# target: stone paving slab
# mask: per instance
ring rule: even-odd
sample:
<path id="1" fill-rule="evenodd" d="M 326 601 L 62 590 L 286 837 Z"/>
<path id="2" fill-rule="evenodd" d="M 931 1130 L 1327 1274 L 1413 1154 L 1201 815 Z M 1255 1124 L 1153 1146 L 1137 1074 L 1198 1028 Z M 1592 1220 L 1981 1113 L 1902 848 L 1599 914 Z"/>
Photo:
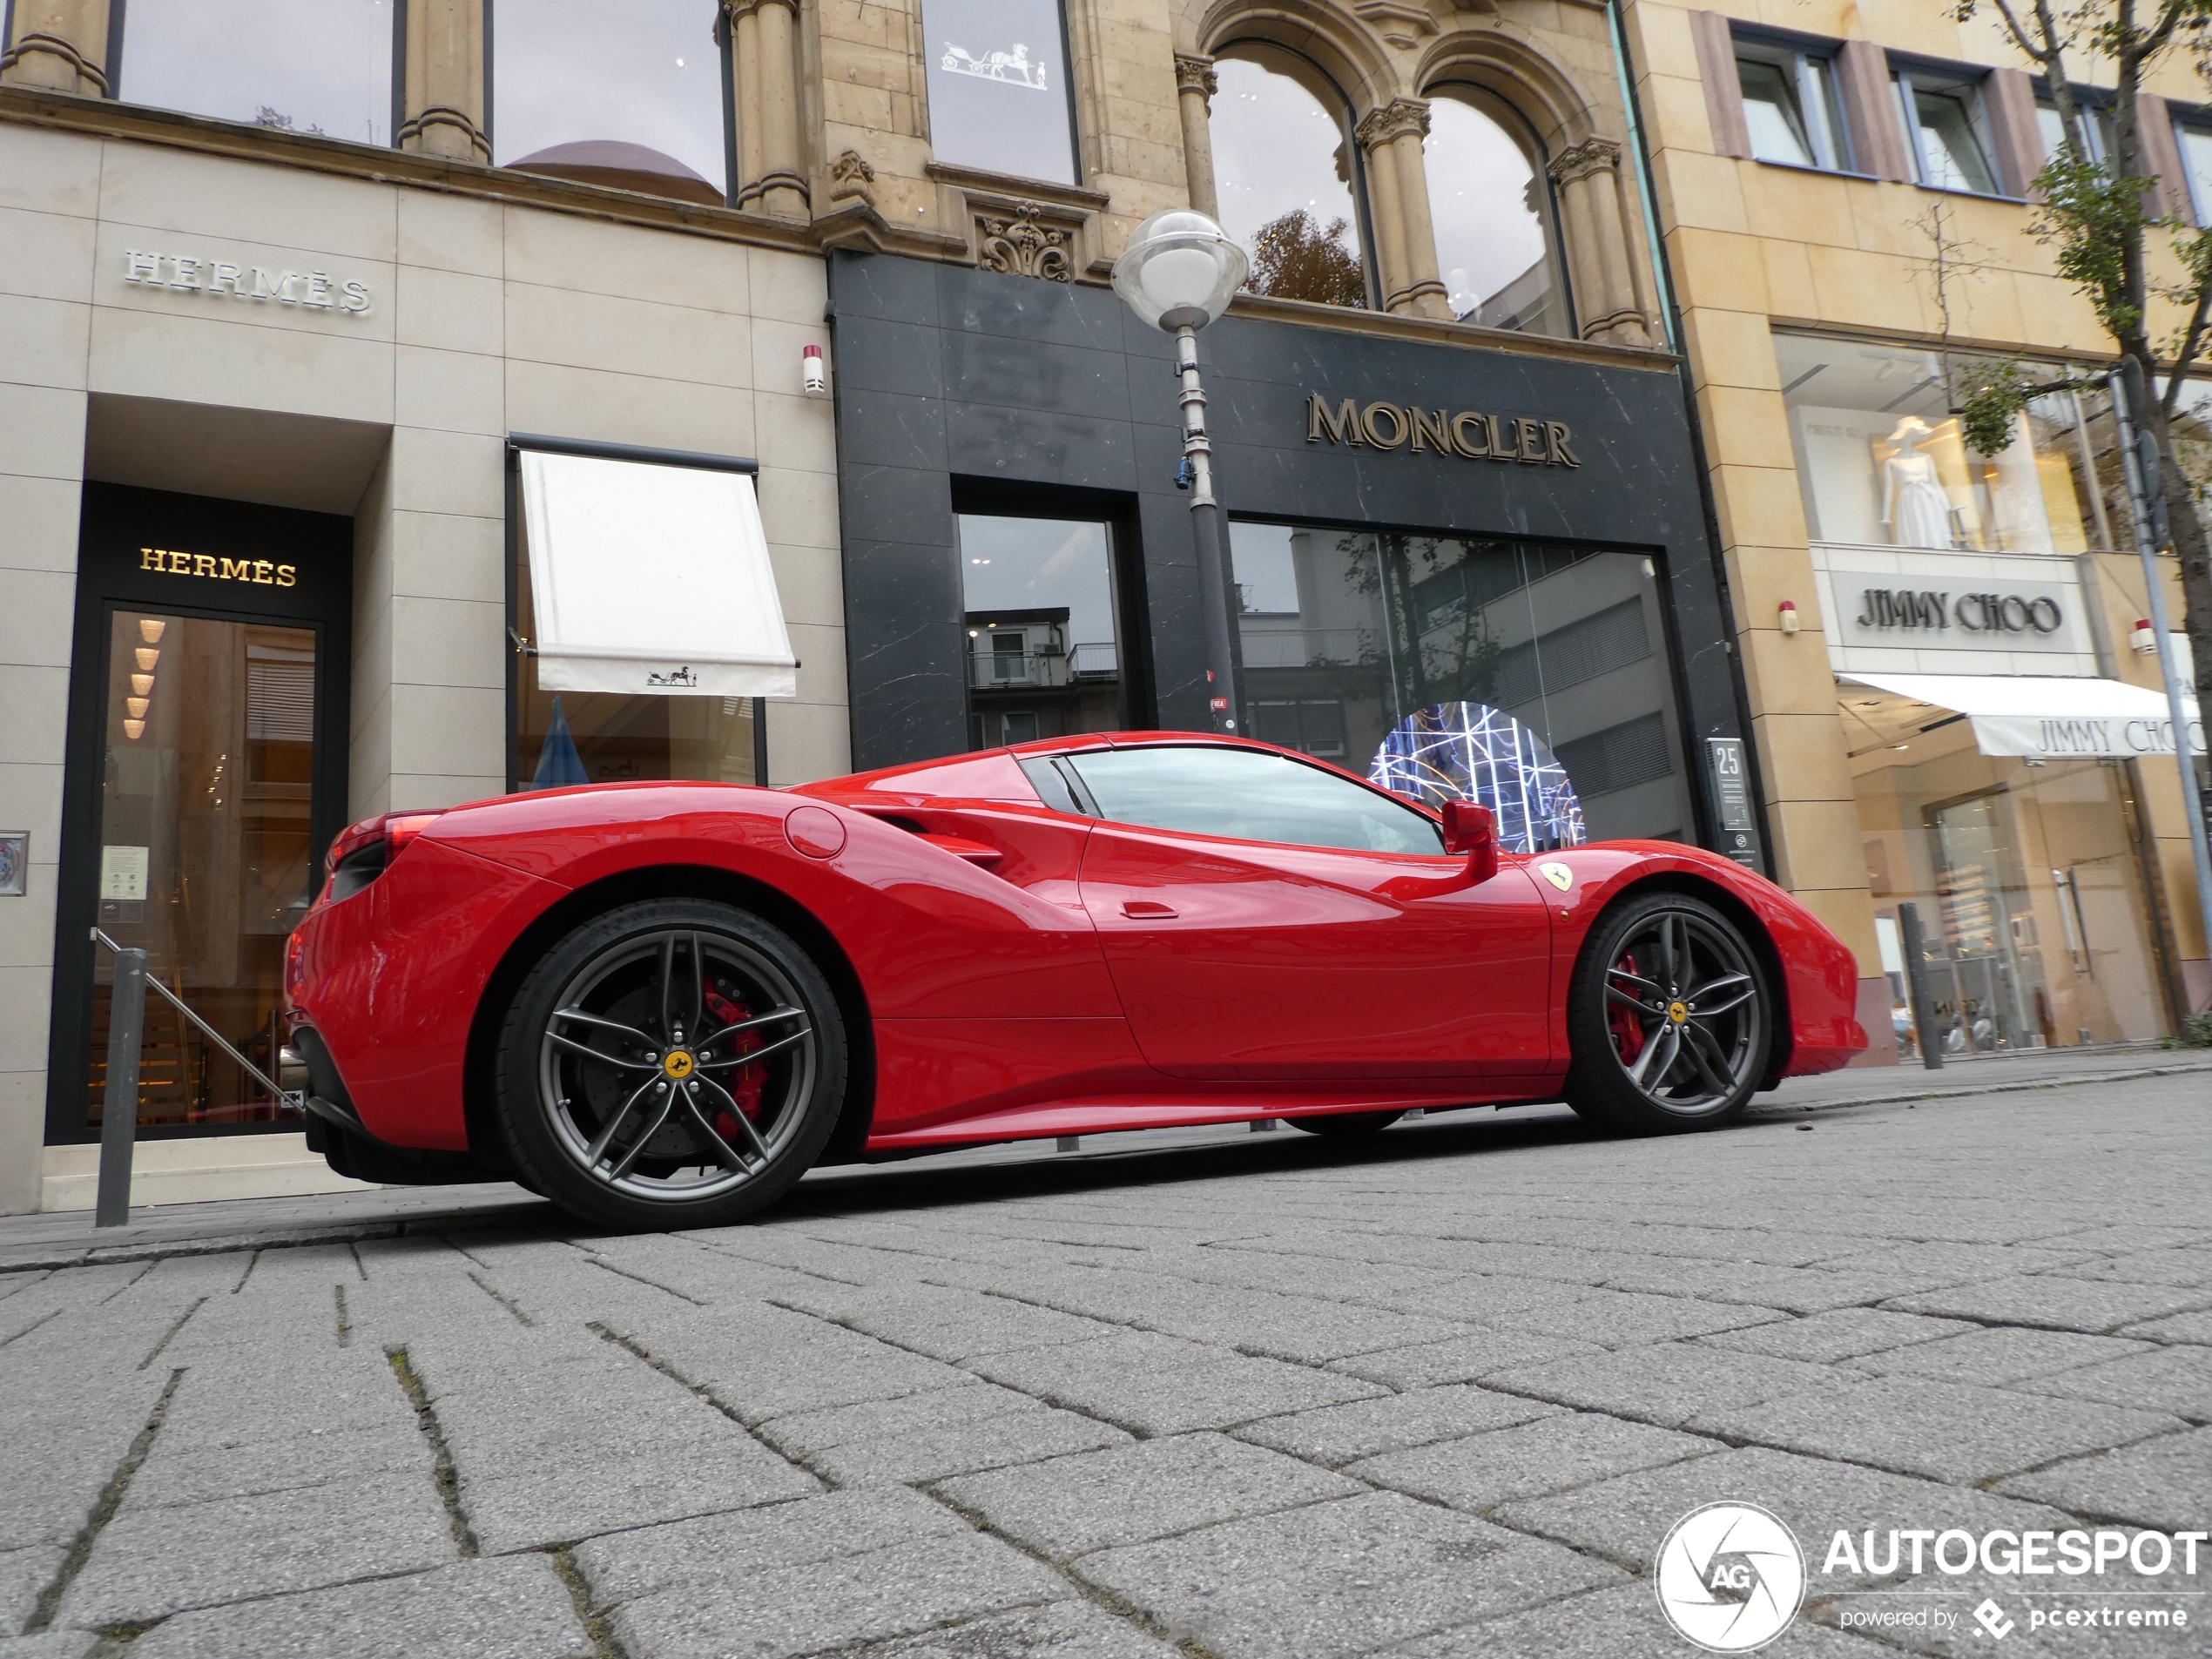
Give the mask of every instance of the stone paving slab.
<path id="1" fill-rule="evenodd" d="M 1077 1572 L 1222 1659 L 1315 1659 L 1359 1653 L 1619 1581 L 1615 1569 L 1570 1552 L 1389 1493 L 1377 1493 L 1204 1528 L 1173 1538 L 1085 1557 Z"/>
<path id="2" fill-rule="evenodd" d="M 2212 1428 L 2201 1428 L 2115 1450 L 2094 1453 L 2000 1482 L 1999 1490 L 2045 1502 L 2080 1515 L 2174 1531 L 2205 1527 L 2206 1494 L 2212 1492 Z"/>
<path id="3" fill-rule="evenodd" d="M 1058 1561 L 1099 1549 L 1136 1544 L 1221 1522 L 1370 1491 L 1364 1483 L 1325 1472 L 1296 1459 L 1210 1433 L 1156 1440 L 939 1484 L 938 1495 L 1000 1534 Z"/>
<path id="4" fill-rule="evenodd" d="M 1696 1339 L 1702 1344 L 1783 1359 L 1831 1364 L 1982 1329 L 1967 1321 L 1941 1319 L 1862 1307 L 1824 1311 L 1808 1317 L 1713 1333 Z"/>
<path id="5" fill-rule="evenodd" d="M 1803 1398 L 1744 1406 L 1717 1406 L 1701 1414 L 1701 1426 L 1732 1438 L 1965 1484 L 1977 1484 L 2072 1455 L 2179 1430 L 2186 1426 L 2170 1414 L 1907 1378 L 1887 1378 Z"/>
<path id="6" fill-rule="evenodd" d="M 83 1628 L 141 1622 L 190 1608 L 427 1568 L 454 1561 L 457 1550 L 446 1514 L 424 1474 L 388 1474 L 315 1487 L 175 1507 L 125 1509 L 103 1530 L 86 1563 L 61 1601 L 57 1622 Z"/>
<path id="7" fill-rule="evenodd" d="M 1629 1471 L 1713 1454 L 1723 1448 L 1716 1441 L 1594 1413 L 1576 1413 L 1541 1419 L 1532 1423 L 1362 1460 L 1348 1467 L 1348 1474 L 1456 1508 L 1479 1514 L 1516 1497 L 1561 1490 Z"/>
<path id="8" fill-rule="evenodd" d="M 2113 1360 L 2034 1378 L 2018 1385 L 2029 1391 L 2165 1411 L 2198 1424 L 2212 1421 L 2212 1352 L 2186 1347 L 2150 1350 Z"/>
<path id="9" fill-rule="evenodd" d="M 466 1561 L 428 1572 L 186 1613 L 164 1622 L 132 1643 L 130 1659 L 240 1659 L 241 1656 L 284 1656 L 286 1659 L 385 1659 L 404 1653 L 436 1654 L 442 1659 L 597 1659 L 597 1650 L 550 1558 L 531 1555 Z"/>
<path id="10" fill-rule="evenodd" d="M 1499 1428 L 1514 1426 L 1553 1414 L 1560 1408 L 1545 1402 L 1463 1385 L 1418 1390 L 1252 1421 L 1236 1430 L 1238 1438 L 1329 1467 Z"/>
<path id="11" fill-rule="evenodd" d="M 963 1618 L 935 1630 L 864 1644 L 844 1650 L 853 1659 L 1188 1659 L 1184 1649 L 1147 1633 L 1126 1619 L 1082 1602 L 1055 1602 L 1044 1606 Z"/>
<path id="12" fill-rule="evenodd" d="M 1990 1324 L 2006 1324 L 2094 1333 L 2141 1334 L 2122 1328 L 2179 1312 L 2200 1312 L 2212 1306 L 2212 1295 L 2201 1289 L 2157 1286 L 2043 1275 L 1992 1279 L 1894 1298 L 1885 1305 L 1898 1310 L 1963 1318 Z"/>
<path id="13" fill-rule="evenodd" d="M 1992 1386 L 2009 1384 L 2152 1351 L 2149 1344 L 2062 1332 L 2013 1328 L 1980 1328 L 1968 1333 L 1861 1357 L 1853 1361 L 1853 1368 L 1876 1375 L 1916 1376 L 1945 1382 Z"/>
<path id="14" fill-rule="evenodd" d="M 1509 1368 L 1485 1379 L 1492 1388 L 1671 1428 L 1688 1425 L 1716 1407 L 1814 1396 L 1851 1386 L 1829 1367 L 1684 1343 L 1663 1342 Z"/>
<path id="15" fill-rule="evenodd" d="M 1640 1584 L 1589 1592 L 1513 1615 L 1423 1638 L 1386 1650 L 1389 1659 L 1617 1659 L 1629 1655 L 1695 1653 L 1666 1623 L 1650 1587 Z M 1774 1659 L 1878 1659 L 1888 1649 L 1811 1622 L 1800 1622 L 1757 1651 Z"/>

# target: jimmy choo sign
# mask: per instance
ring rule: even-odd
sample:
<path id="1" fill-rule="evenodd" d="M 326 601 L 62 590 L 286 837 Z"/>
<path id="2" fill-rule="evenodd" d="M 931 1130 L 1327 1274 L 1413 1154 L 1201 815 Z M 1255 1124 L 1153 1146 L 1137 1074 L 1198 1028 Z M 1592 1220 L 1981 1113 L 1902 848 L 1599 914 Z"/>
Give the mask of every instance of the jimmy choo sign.
<path id="1" fill-rule="evenodd" d="M 1835 570 L 1829 573 L 1837 606 L 1841 644 L 1951 651 L 2078 652 L 2084 650 L 2072 613 L 2076 590 L 2072 583 L 2055 578 L 2040 582 L 1979 578 L 1971 575 L 1930 578 L 1925 570 L 1912 586 L 1898 573 Z"/>
<path id="2" fill-rule="evenodd" d="M 302 272 L 159 252 L 127 250 L 124 281 L 135 285 L 201 293 L 208 295 L 251 301 L 270 302 L 362 316 L 371 309 L 370 290 L 361 280 L 338 280 L 322 271 Z"/>
<path id="3" fill-rule="evenodd" d="M 1570 446 L 1572 435 L 1568 424 L 1548 420 L 1398 405 L 1387 401 L 1332 400 L 1316 391 L 1307 403 L 1307 442 L 1410 451 L 1534 465 L 1578 467 L 1581 463 Z"/>

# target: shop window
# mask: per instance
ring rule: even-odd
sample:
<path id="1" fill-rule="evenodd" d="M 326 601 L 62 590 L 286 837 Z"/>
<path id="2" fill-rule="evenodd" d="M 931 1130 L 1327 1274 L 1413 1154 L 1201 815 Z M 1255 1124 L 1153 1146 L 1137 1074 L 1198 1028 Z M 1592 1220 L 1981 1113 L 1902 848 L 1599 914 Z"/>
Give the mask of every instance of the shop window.
<path id="1" fill-rule="evenodd" d="M 2013 442 L 1996 456 L 1983 456 L 1966 446 L 1953 404 L 1978 367 L 1972 360 L 1912 349 L 1779 334 L 1775 343 L 1810 536 L 1816 542 L 1946 551 L 2068 554 L 2111 546 L 2120 512 L 2102 480 L 2112 470 L 2110 423 L 2104 397 L 2063 392 L 2034 400 L 2015 421 Z"/>
<path id="2" fill-rule="evenodd" d="M 1079 732 L 1117 730 L 1126 725 L 1124 681 L 1116 623 L 1116 590 L 1110 528 L 1103 523 L 968 513 L 957 517 L 968 651 L 969 725 L 972 746 L 986 748 Z"/>
<path id="3" fill-rule="evenodd" d="M 121 36 L 110 64 L 118 99 L 285 131 L 384 146 L 391 142 L 397 40 L 395 9 L 404 0 L 292 0 L 275 7 L 251 0 L 132 0 L 114 9 Z"/>
<path id="4" fill-rule="evenodd" d="M 1557 256 L 1556 215 L 1541 146 L 1519 112 L 1477 88 L 1448 85 L 1433 89 L 1424 158 L 1438 261 L 1454 316 L 1460 320 L 1537 334 L 1572 336 L 1574 328 Z"/>
<path id="5" fill-rule="evenodd" d="M 644 779 L 765 784 L 765 700 L 794 694 L 795 670 L 746 462 L 715 467 L 675 464 L 635 450 L 611 456 L 579 444 L 570 450 L 525 448 L 515 454 L 509 516 L 514 544 L 515 730 L 509 786 L 523 790 Z"/>
<path id="6" fill-rule="evenodd" d="M 1789 44 L 1773 44 L 1739 37 L 1736 42 L 1737 76 L 1753 156 L 1761 160 L 1830 171 L 1851 171 L 1851 152 L 1837 87 L 1835 67 L 1831 57 Z"/>
<path id="7" fill-rule="evenodd" d="M 731 170 L 727 39 L 722 7 L 713 0 L 637 0 L 623 8 L 619 27 L 610 26 L 607 9 L 597 0 L 486 0 L 491 71 L 491 132 L 495 165 L 543 175 L 712 205 L 726 203 Z"/>
<path id="8" fill-rule="evenodd" d="M 1932 1046 L 1950 1057 L 2158 1038 L 2164 1028 L 2155 926 L 2129 826 L 2139 812 L 2124 768 L 2110 761 L 1989 756 L 1979 752 L 1973 725 L 1937 706 L 1855 684 L 1840 688 L 1839 701 L 1850 741 L 1865 858 L 1896 1035 L 1907 1058 Z M 1917 965 L 1905 957 L 1900 906 L 1913 906 L 1925 945 Z M 1925 1032 L 1914 1019 L 1909 976 L 1917 970 L 1933 1019 Z"/>
<path id="9" fill-rule="evenodd" d="M 2087 88 L 2077 87 L 2071 89 L 2076 107 L 2076 137 L 2084 159 L 2101 164 L 2116 153 L 2115 112 L 2109 100 Z M 2036 92 L 2036 110 L 2039 133 L 2047 159 L 2055 158 L 2061 150 L 2065 126 L 2060 111 L 2047 86 L 2039 84 Z"/>
<path id="10" fill-rule="evenodd" d="M 1898 69 L 1894 76 L 1910 152 L 1919 182 L 1932 187 L 1982 195 L 1997 194 L 1977 76 L 1963 78 L 1954 72 L 1919 69 Z"/>
<path id="11" fill-rule="evenodd" d="M 932 151 L 940 162 L 1066 185 L 1080 184 L 1064 22 L 1059 0 L 922 0 L 922 28 Z"/>
<path id="12" fill-rule="evenodd" d="M 1223 228 L 1251 256 L 1249 287 L 1254 293 L 1360 309 L 1371 305 L 1356 179 L 1358 162 L 1349 103 L 1332 81 L 1310 61 L 1277 47 L 1249 42 L 1223 48 L 1215 65 L 1218 84 L 1210 122 L 1218 205 Z"/>
<path id="13" fill-rule="evenodd" d="M 1231 526 L 1247 730 L 1422 799 L 1471 791 L 1498 811 L 1506 844 L 1527 851 L 1615 836 L 1675 837 L 1692 816 L 1653 560 L 1642 554 L 1442 536 L 1389 534 L 1238 521 Z"/>

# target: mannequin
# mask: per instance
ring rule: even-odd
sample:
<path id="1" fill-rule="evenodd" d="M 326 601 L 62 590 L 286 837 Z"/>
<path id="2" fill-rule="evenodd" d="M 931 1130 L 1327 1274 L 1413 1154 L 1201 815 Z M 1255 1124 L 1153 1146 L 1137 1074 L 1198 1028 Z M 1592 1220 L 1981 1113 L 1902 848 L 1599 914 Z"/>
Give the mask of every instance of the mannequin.
<path id="1" fill-rule="evenodd" d="M 1941 484 L 1934 458 L 1919 448 L 1933 433 L 1919 417 L 1907 415 L 1891 435 L 1898 452 L 1882 466 L 1882 521 L 1890 529 L 1893 546 L 1946 550 L 1952 546 L 1950 501 Z"/>

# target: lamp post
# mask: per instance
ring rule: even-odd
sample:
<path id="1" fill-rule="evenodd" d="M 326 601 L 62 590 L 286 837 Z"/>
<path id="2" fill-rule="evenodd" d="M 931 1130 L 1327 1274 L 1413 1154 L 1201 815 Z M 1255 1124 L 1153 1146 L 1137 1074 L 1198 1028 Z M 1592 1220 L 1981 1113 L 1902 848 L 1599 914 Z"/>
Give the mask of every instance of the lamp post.
<path id="1" fill-rule="evenodd" d="M 1211 219 L 1191 209 L 1171 209 L 1152 215 L 1138 227 L 1113 267 L 1113 288 L 1146 323 L 1176 335 L 1184 456 L 1176 483 L 1189 489 L 1206 638 L 1207 687 L 1211 727 L 1217 733 L 1235 734 L 1238 717 L 1220 512 L 1213 491 L 1196 341 L 1197 331 L 1221 315 L 1248 273 L 1247 256 Z"/>

